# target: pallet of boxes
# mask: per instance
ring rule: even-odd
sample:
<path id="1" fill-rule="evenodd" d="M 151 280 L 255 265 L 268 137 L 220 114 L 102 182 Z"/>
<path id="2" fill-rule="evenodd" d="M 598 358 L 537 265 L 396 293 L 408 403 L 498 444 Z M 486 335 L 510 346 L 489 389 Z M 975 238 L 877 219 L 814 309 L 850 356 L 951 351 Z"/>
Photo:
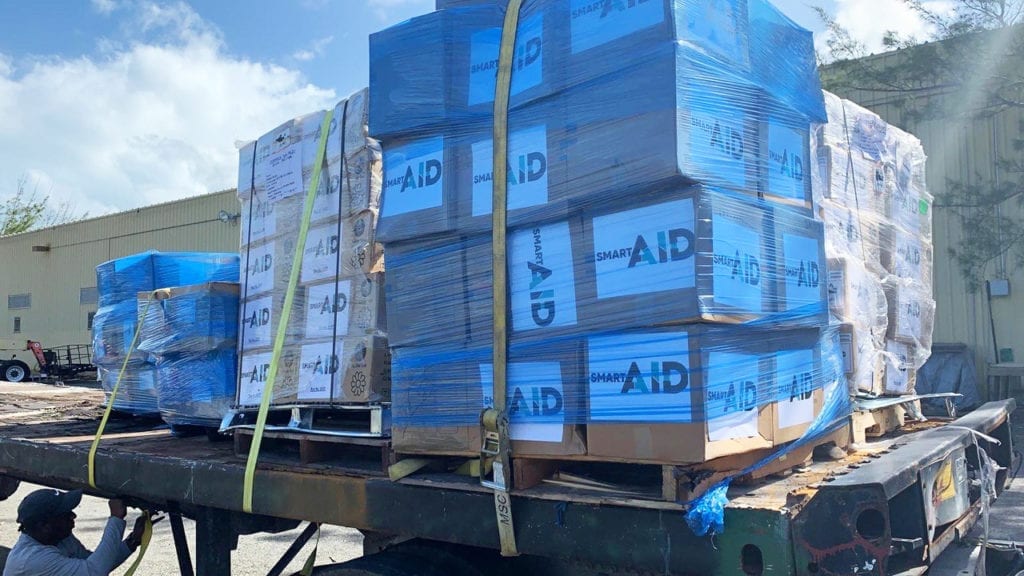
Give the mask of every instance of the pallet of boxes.
<path id="1" fill-rule="evenodd" d="M 852 394 L 864 397 L 913 395 L 916 373 L 930 356 L 935 309 L 932 279 L 933 251 L 931 217 L 932 198 L 927 189 L 925 177 L 926 158 L 919 140 L 853 103 L 826 92 L 825 99 L 829 122 L 819 127 L 813 140 L 816 159 L 815 197 L 820 218 L 826 223 L 826 244 L 830 311 L 839 325 L 845 370 Z M 884 434 L 903 423 L 903 408 L 894 407 L 882 413 L 855 413 L 854 437 L 862 441 L 865 434 Z"/>
<path id="2" fill-rule="evenodd" d="M 323 444 L 342 443 L 353 437 L 384 439 L 390 434 L 390 358 L 385 329 L 382 254 L 375 240 L 381 184 L 381 154 L 379 145 L 366 134 L 367 99 L 365 89 L 336 104 L 326 136 L 320 131 L 326 111 L 311 113 L 283 124 L 240 149 L 238 191 L 241 204 L 241 260 L 242 272 L 239 339 L 240 367 L 236 410 L 226 419 L 225 428 L 233 428 L 244 452 L 259 408 L 286 302 L 291 303 L 271 398 L 266 437 L 286 442 L 299 438 L 303 461 L 318 460 L 325 451 Z M 316 170 L 321 173 L 307 221 L 306 198 Z M 326 139 L 322 165 L 316 166 L 319 145 Z M 297 269 L 297 282 L 288 295 L 292 268 Z M 304 223 L 309 228 L 303 246 L 297 251 Z"/>
<path id="3" fill-rule="evenodd" d="M 508 399 L 518 489 L 540 480 L 566 481 L 580 471 L 593 477 L 616 462 L 637 473 L 654 470 L 661 496 L 684 499 L 695 495 L 681 487 L 710 471 L 735 472 L 802 436 L 815 420 L 836 418 L 847 400 L 836 331 L 828 323 L 824 226 L 812 208 L 810 165 L 811 131 L 826 119 L 810 36 L 765 1 L 599 3 L 526 0 L 520 13 L 511 81 L 508 140 Z M 480 457 L 480 412 L 492 403 L 492 145 L 494 90 L 504 8 L 484 2 L 438 10 L 371 35 L 370 134 L 382 142 L 385 185 L 377 237 L 385 246 L 388 336 L 392 349 L 393 450 L 401 456 Z"/>

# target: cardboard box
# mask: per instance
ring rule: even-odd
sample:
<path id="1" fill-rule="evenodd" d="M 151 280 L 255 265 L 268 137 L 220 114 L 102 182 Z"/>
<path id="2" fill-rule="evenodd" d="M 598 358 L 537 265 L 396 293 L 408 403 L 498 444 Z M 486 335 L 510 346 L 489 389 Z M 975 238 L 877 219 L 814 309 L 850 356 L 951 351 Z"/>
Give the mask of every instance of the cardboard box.
<path id="1" fill-rule="evenodd" d="M 381 242 L 392 243 L 449 232 L 455 228 L 457 215 L 453 142 L 441 134 L 382 141 L 384 153 L 384 178 L 382 192 L 382 205 L 377 230 L 377 237 Z"/>
<path id="2" fill-rule="evenodd" d="M 779 335 L 780 340 L 774 343 L 781 349 L 773 355 L 772 364 L 776 400 L 773 404 L 773 427 L 772 438 L 775 446 L 799 439 L 821 413 L 825 399 L 825 387 L 828 376 L 823 370 L 822 348 L 819 342 L 819 330 L 810 330 L 785 336 Z"/>
<path id="3" fill-rule="evenodd" d="M 377 138 L 418 131 L 423 132 L 447 123 L 462 123 L 483 120 L 492 115 L 498 55 L 505 7 L 492 2 L 480 2 L 473 5 L 425 14 L 370 35 L 370 134 Z M 545 2 L 525 2 L 521 11 L 515 47 L 514 73 L 510 89 L 510 106 L 514 108 L 558 91 L 562 73 L 558 40 L 566 34 L 553 28 L 562 14 L 550 9 L 552 5 Z"/>
<path id="4" fill-rule="evenodd" d="M 769 212 L 752 199 L 724 194 L 708 188 L 691 187 L 634 198 L 631 208 L 586 215 L 584 221 L 584 259 L 575 279 L 579 285 L 578 311 L 580 324 L 592 330 L 679 324 L 697 321 L 733 323 L 762 318 L 773 311 L 777 270 L 770 249 Z"/>
<path id="5" fill-rule="evenodd" d="M 286 291 L 278 291 L 246 299 L 241 302 L 240 307 L 239 347 L 243 353 L 250 350 L 273 346 L 284 307 Z M 294 296 L 286 333 L 286 344 L 300 343 L 304 338 L 305 324 L 304 316 L 306 304 L 306 289 L 297 285 Z"/>
<path id="6" fill-rule="evenodd" d="M 507 223 L 509 227 L 529 226 L 536 223 L 565 218 L 570 211 L 572 202 L 592 198 L 594 190 L 572 185 L 567 181 L 567 165 L 562 150 L 567 137 L 566 119 L 561 97 L 531 104 L 510 112 L 509 119 L 507 178 Z M 492 229 L 493 157 L 493 125 L 487 122 L 456 128 L 451 138 L 455 143 L 456 188 L 458 196 L 458 231 L 463 234 L 487 233 Z"/>
<path id="7" fill-rule="evenodd" d="M 931 297 L 930 292 L 918 283 L 913 281 L 902 281 L 890 277 L 884 285 L 888 303 L 888 325 L 887 338 L 906 344 L 930 349 L 935 315 L 935 302 Z"/>
<path id="8" fill-rule="evenodd" d="M 835 202 L 823 200 L 818 207 L 819 218 L 825 225 L 826 254 L 830 257 L 849 257 L 862 262 L 869 271 L 881 275 L 885 273 L 882 263 L 882 253 L 884 249 L 883 229 L 884 225 L 878 221 L 862 218 L 857 212 Z"/>
<path id="9" fill-rule="evenodd" d="M 763 106 L 760 115 L 762 125 L 758 132 L 760 136 L 758 156 L 762 173 L 760 178 L 759 189 L 761 196 L 774 203 L 794 209 L 807 216 L 813 216 L 813 199 L 811 186 L 810 123 L 805 116 L 795 113 L 785 105 L 766 94 L 761 95 Z"/>
<path id="10" fill-rule="evenodd" d="M 653 51 L 646 49 L 643 60 L 628 75 L 610 75 L 566 90 L 561 96 L 565 101 L 568 125 L 577 127 L 568 136 L 562 151 L 567 163 L 569 187 L 591 191 L 593 197 L 631 201 L 636 193 L 660 186 L 676 186 L 699 182 L 756 195 L 760 170 L 758 154 L 759 129 L 757 88 L 752 84 L 707 65 L 684 45 L 665 44 Z"/>
<path id="11" fill-rule="evenodd" d="M 883 393 L 890 395 L 900 395 L 913 394 L 916 382 L 915 353 L 913 346 L 893 341 L 887 339 L 885 361 L 886 367 Z"/>
<path id="12" fill-rule="evenodd" d="M 366 211 L 379 212 L 383 182 L 383 156 L 379 145 L 374 144 L 364 146 L 347 157 L 340 173 L 338 188 L 342 191 L 341 206 L 341 216 L 354 216 Z M 335 188 L 332 174 L 331 188 Z"/>
<path id="13" fill-rule="evenodd" d="M 270 348 L 242 350 L 240 365 L 237 406 L 244 408 L 257 408 L 260 404 L 264 387 L 267 381 L 273 352 Z M 300 354 L 299 346 L 294 345 L 283 348 L 278 364 L 278 370 L 271 399 L 274 405 L 285 405 L 297 402 Z"/>
<path id="14" fill-rule="evenodd" d="M 375 274 L 367 276 L 358 276 L 319 283 L 306 286 L 304 321 L 305 325 L 304 336 L 311 339 L 382 334 L 386 329 L 386 321 L 383 274 Z"/>
<path id="15" fill-rule="evenodd" d="M 824 198 L 855 211 L 861 219 L 877 224 L 888 221 L 890 217 L 890 197 L 895 187 L 893 166 L 856 148 L 852 151 L 844 145 L 836 145 L 822 144 L 817 151 L 822 170 Z"/>
<path id="16" fill-rule="evenodd" d="M 882 330 L 886 324 L 887 301 L 885 292 L 880 281 L 863 267 L 862 263 L 850 257 L 828 259 L 828 298 L 830 310 L 835 317 L 844 322 L 854 322 L 873 330 Z"/>
<path id="17" fill-rule="evenodd" d="M 771 211 L 771 220 L 774 231 L 771 259 L 778 267 L 774 276 L 777 280 L 777 289 L 773 311 L 783 313 L 788 322 L 817 326 L 828 322 L 827 297 L 827 288 L 824 229 L 821 223 L 810 218 L 796 214 L 789 210 L 776 208 Z"/>
<path id="18" fill-rule="evenodd" d="M 221 349 L 236 349 L 238 340 L 239 296 L 239 283 L 213 282 L 203 284 L 170 288 L 158 292 L 155 300 L 149 300 L 153 292 L 140 292 L 138 296 L 138 314 L 145 313 L 138 345 L 139 349 L 152 354 L 197 353 Z"/>
<path id="19" fill-rule="evenodd" d="M 480 448 L 480 415 L 485 406 L 493 405 L 492 367 L 490 349 L 479 349 L 457 353 L 441 348 L 395 348 L 393 387 L 393 446 L 400 453 L 478 456 Z M 563 341 L 540 347 L 514 347 L 510 349 L 507 408 L 510 417 L 513 454 L 520 456 L 569 456 L 586 454 L 586 447 L 582 424 L 585 420 L 584 395 L 581 376 L 582 358 L 579 342 Z"/>
<path id="20" fill-rule="evenodd" d="M 869 329 L 860 326 L 854 323 L 845 323 L 840 326 L 840 346 L 843 357 L 843 366 L 851 394 L 864 393 L 871 395 L 878 395 L 883 393 L 886 369 L 881 345 L 876 342 Z"/>
<path id="21" fill-rule="evenodd" d="M 590 456 L 626 462 L 664 464 L 696 463 L 723 456 L 773 447 L 773 403 L 775 399 L 769 350 L 747 334 L 689 326 L 666 330 L 610 334 L 588 338 L 589 405 L 588 452 Z"/>
<path id="22" fill-rule="evenodd" d="M 890 225 L 883 228 L 883 238 L 881 254 L 881 262 L 885 270 L 901 278 L 919 281 L 930 292 L 932 285 L 933 257 L 933 248 L 931 242 L 914 235 L 894 226 Z"/>
<path id="23" fill-rule="evenodd" d="M 391 377 L 391 363 L 390 352 L 385 338 L 369 336 L 330 339 L 317 342 L 310 341 L 300 346 L 297 390 L 297 401 L 306 404 L 331 403 L 364 403 L 390 401 Z"/>

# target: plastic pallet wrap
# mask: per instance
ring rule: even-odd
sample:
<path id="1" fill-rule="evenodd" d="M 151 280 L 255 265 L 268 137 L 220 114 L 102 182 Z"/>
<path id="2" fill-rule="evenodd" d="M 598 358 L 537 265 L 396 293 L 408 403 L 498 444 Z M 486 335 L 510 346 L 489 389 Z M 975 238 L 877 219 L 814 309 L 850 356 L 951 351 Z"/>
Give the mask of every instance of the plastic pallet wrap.
<path id="1" fill-rule="evenodd" d="M 242 282 L 239 341 L 240 367 L 235 405 L 244 409 L 258 408 L 269 370 L 293 268 L 299 270 L 271 403 L 275 406 L 345 403 L 363 404 L 387 401 L 390 396 L 390 357 L 387 343 L 382 250 L 375 238 L 382 183 L 382 152 L 377 142 L 367 137 L 367 94 L 365 89 L 336 104 L 326 138 L 324 162 L 320 167 L 320 183 L 313 201 L 307 236 L 297 263 L 296 254 L 307 194 L 314 172 L 325 111 L 308 114 L 285 123 L 240 149 L 238 190 L 242 206 L 241 257 L 245 273 Z"/>
<path id="2" fill-rule="evenodd" d="M 513 344 L 510 350 L 508 396 L 514 454 L 571 457 L 584 454 L 609 461 L 660 463 L 700 462 L 717 457 L 781 445 L 800 437 L 822 410 L 825 386 L 835 381 L 838 370 L 822 368 L 841 362 L 831 331 L 814 328 L 772 332 L 748 327 L 689 326 L 597 333 L 580 338 L 561 338 L 532 344 Z M 448 348 L 418 347 L 395 347 L 393 382 L 393 440 L 396 451 L 407 453 L 471 455 L 479 452 L 479 412 L 492 401 L 491 350 L 487 347 L 453 352 Z"/>
<path id="3" fill-rule="evenodd" d="M 844 345 L 853 359 L 848 372 L 852 392 L 895 395 L 913 393 L 915 373 L 930 356 L 935 309 L 933 294 L 932 196 L 928 192 L 925 177 L 926 156 L 917 138 L 883 121 L 880 116 L 826 92 L 825 99 L 829 121 L 814 132 L 813 153 L 815 165 L 812 181 L 818 214 L 825 224 L 826 251 L 830 259 L 830 284 L 834 297 L 831 306 L 834 318 L 843 324 Z"/>
<path id="4" fill-rule="evenodd" d="M 140 349 L 130 350 L 139 324 L 138 292 L 151 292 L 155 289 L 217 281 L 236 283 L 239 279 L 239 258 L 237 254 L 223 253 L 180 252 L 162 253 L 154 250 L 102 263 L 97 268 L 97 283 L 100 306 L 94 318 L 93 331 L 93 350 L 94 362 L 103 373 L 100 378 L 105 390 L 109 395 L 115 385 L 125 356 L 131 355 L 129 367 L 125 374 L 114 405 L 119 410 L 134 413 L 157 413 L 155 383 L 151 355 Z"/>
<path id="5" fill-rule="evenodd" d="M 514 453 L 656 463 L 691 462 L 773 446 L 796 438 L 821 409 L 819 337 L 828 322 L 824 226 L 813 218 L 810 151 L 813 122 L 826 119 L 809 35 L 764 2 L 687 0 L 634 2 L 527 0 L 521 10 L 512 70 L 508 118 L 507 231 L 511 390 Z M 378 239 L 385 244 L 388 335 L 393 348 L 394 440 L 398 451 L 467 455 L 479 450 L 479 411 L 487 404 L 494 315 L 492 282 L 493 98 L 504 6 L 501 2 L 459 2 L 371 36 L 370 133 L 383 142 L 384 178 Z M 795 409 L 778 408 L 797 368 Z M 776 385 L 775 370 L 784 370 L 785 386 Z"/>
<path id="6" fill-rule="evenodd" d="M 138 314 L 144 314 L 139 349 L 152 356 L 156 369 L 157 407 L 162 418 L 173 426 L 193 426 L 216 428 L 235 400 L 237 379 L 237 341 L 239 326 L 239 284 L 217 282 L 166 289 L 153 293 L 139 293 Z"/>

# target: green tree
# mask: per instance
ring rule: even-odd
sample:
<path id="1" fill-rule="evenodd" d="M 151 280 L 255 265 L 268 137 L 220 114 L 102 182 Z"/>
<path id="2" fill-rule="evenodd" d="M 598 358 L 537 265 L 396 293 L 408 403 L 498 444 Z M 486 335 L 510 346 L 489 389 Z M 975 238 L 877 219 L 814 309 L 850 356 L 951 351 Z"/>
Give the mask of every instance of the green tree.
<path id="1" fill-rule="evenodd" d="M 916 122 L 941 120 L 967 126 L 974 122 L 995 117 L 1005 118 L 1004 112 L 1024 109 L 1024 0 L 955 0 L 951 10 L 936 11 L 919 0 L 904 0 L 934 31 L 926 38 L 907 37 L 896 31 L 885 31 L 882 40 L 886 49 L 898 51 L 897 57 L 871 57 L 860 43 L 822 9 L 817 10 L 830 32 L 823 59 L 823 86 L 843 96 L 863 91 L 885 95 L 900 111 L 905 124 L 912 131 Z M 1014 133 L 1012 149 L 984 174 L 976 173 L 967 181 L 947 181 L 944 192 L 936 196 L 935 208 L 953 210 L 966 234 L 962 243 L 950 248 L 950 254 L 972 291 L 981 286 L 993 264 L 1002 275 L 1001 262 L 1010 261 L 1017 267 L 1024 266 L 1024 224 L 1020 216 L 1024 207 L 1024 120 L 1008 128 Z"/>
<path id="2" fill-rule="evenodd" d="M 67 223 L 87 217 L 87 213 L 77 214 L 69 202 L 65 202 L 52 206 L 48 195 L 39 195 L 37 182 L 29 192 L 27 176 L 18 179 L 16 191 L 0 204 L 0 237 L 29 231 L 33 229 Z"/>

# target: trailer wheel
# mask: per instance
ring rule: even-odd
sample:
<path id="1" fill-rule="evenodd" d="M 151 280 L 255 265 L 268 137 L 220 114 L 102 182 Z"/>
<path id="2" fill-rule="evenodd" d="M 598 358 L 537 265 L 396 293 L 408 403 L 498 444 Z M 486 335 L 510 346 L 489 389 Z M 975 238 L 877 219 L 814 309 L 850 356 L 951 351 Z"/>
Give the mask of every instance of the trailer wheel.
<path id="1" fill-rule="evenodd" d="M 0 373 L 0 379 L 9 382 L 17 383 L 27 380 L 30 374 L 29 367 L 21 361 L 17 360 L 4 364 Z"/>

